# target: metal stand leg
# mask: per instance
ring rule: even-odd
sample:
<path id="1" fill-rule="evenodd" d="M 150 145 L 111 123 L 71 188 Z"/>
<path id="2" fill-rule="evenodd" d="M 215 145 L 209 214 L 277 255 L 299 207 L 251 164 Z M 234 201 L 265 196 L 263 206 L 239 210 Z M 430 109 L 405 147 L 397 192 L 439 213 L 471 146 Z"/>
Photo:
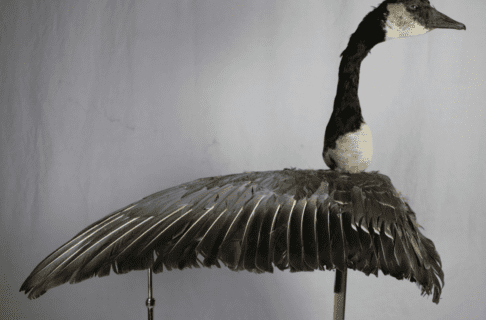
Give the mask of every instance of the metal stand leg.
<path id="1" fill-rule="evenodd" d="M 334 296 L 334 301 L 333 320 L 344 320 L 345 312 L 346 291 L 347 273 L 347 268 L 345 268 L 343 272 L 336 269 L 336 273 L 334 291 L 335 295 Z"/>
<path id="2" fill-rule="evenodd" d="M 153 320 L 153 309 L 155 305 L 155 300 L 152 295 L 153 294 L 152 287 L 152 269 L 151 266 L 148 270 L 148 297 L 146 301 L 146 304 L 148 312 L 148 320 Z"/>

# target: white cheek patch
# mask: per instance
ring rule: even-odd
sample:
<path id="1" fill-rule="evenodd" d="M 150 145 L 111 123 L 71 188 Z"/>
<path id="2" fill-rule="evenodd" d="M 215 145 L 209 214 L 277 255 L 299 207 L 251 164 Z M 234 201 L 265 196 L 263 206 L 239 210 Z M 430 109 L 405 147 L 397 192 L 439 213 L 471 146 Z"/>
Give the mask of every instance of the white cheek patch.
<path id="1" fill-rule="evenodd" d="M 424 34 L 432 30 L 422 25 L 413 19 L 411 15 L 406 9 L 404 5 L 400 3 L 401 4 L 388 4 L 387 8 L 389 12 L 389 14 L 385 24 L 386 40 L 409 37 Z"/>
<path id="2" fill-rule="evenodd" d="M 336 149 L 328 149 L 324 159 L 326 164 L 330 165 L 329 157 L 337 164 L 338 169 L 352 173 L 356 173 L 364 171 L 371 163 L 373 151 L 371 131 L 367 124 L 363 123 L 359 130 L 347 134 L 339 138 L 336 142 Z"/>

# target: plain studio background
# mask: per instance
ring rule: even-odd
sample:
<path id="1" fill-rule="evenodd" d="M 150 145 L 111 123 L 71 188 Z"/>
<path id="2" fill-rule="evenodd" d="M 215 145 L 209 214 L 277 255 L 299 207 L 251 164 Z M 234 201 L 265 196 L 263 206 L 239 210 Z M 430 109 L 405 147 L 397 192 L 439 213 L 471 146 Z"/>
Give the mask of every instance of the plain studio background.
<path id="1" fill-rule="evenodd" d="M 0 9 L 1 192 L 0 197 L 0 319 L 145 319 L 146 272 L 132 272 L 126 275 L 96 278 L 74 285 L 63 285 L 32 301 L 18 291 L 22 282 L 39 262 L 89 224 L 119 208 L 159 190 L 202 177 L 291 167 L 325 169 L 321 154 L 324 130 L 332 110 L 337 83 L 339 56 L 360 21 L 380 0 L 343 2 L 331 1 L 182 1 L 41 1 L 1 0 Z M 433 4 L 445 14 L 467 25 L 467 31 L 436 30 L 424 36 L 378 44 L 362 64 L 360 94 L 364 117 L 373 132 L 374 156 L 370 168 L 390 176 L 396 188 L 404 193 L 442 257 L 446 283 L 439 306 L 421 296 L 415 284 L 380 274 L 378 278 L 351 271 L 348 276 L 347 319 L 483 319 L 485 299 L 486 226 L 485 105 L 485 26 L 486 2 L 435 0 Z M 157 319 L 330 319 L 332 315 L 334 272 L 254 274 L 215 268 L 165 272 L 154 276 Z"/>

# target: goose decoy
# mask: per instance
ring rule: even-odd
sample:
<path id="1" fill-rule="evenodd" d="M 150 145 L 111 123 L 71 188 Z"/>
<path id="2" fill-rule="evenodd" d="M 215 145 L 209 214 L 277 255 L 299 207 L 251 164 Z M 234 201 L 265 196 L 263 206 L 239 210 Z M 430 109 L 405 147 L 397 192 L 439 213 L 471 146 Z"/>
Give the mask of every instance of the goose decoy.
<path id="1" fill-rule="evenodd" d="M 225 266 L 234 271 L 245 270 L 257 273 L 272 272 L 275 267 L 292 271 L 336 270 L 335 318 L 344 319 L 345 284 L 347 268 L 378 276 L 378 269 L 384 274 L 418 283 L 423 294 L 433 295 L 432 301 L 438 304 L 444 281 L 440 258 L 433 243 L 421 233 L 414 212 L 393 186 L 389 178 L 377 172 L 363 172 L 371 162 L 372 150 L 371 133 L 362 116 L 358 98 L 359 71 L 361 62 L 375 45 L 386 40 L 422 34 L 437 28 L 465 30 L 465 25 L 451 19 L 433 8 L 427 0 L 386 0 L 366 16 L 350 39 L 347 48 L 343 51 L 339 72 L 339 81 L 332 115 L 326 128 L 323 155 L 325 163 L 333 170 L 306 170 L 288 169 L 277 171 L 253 172 L 200 179 L 155 193 L 112 213 L 86 228 L 43 260 L 26 279 L 20 288 L 31 299 L 39 297 L 48 290 L 67 282 L 76 283 L 93 277 L 109 275 L 111 269 L 119 275 L 134 270 L 149 270 L 149 284 L 152 272 L 197 267 Z M 154 301 L 150 293 L 147 302 L 150 317 Z"/>

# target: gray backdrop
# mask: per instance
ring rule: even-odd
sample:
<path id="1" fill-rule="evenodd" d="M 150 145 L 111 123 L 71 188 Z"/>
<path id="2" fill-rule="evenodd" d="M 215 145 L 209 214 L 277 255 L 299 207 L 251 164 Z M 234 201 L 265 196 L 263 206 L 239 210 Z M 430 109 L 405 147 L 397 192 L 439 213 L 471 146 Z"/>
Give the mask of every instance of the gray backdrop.
<path id="1" fill-rule="evenodd" d="M 6 0 L 0 1 L 0 132 L 1 136 L 0 179 L 0 319 L 145 319 L 146 272 L 133 272 L 126 275 L 96 278 L 74 285 L 63 285 L 32 301 L 18 291 L 22 282 L 41 260 L 89 224 L 115 210 L 152 193 L 200 177 L 289 167 L 325 169 L 321 154 L 324 130 L 331 112 L 336 88 L 339 56 L 361 20 L 379 0 L 349 1 L 174 0 L 120 1 L 38 1 Z M 415 284 L 385 276 L 374 277 L 351 271 L 348 277 L 347 319 L 481 319 L 485 301 L 485 163 L 485 28 L 486 1 L 435 0 L 436 9 L 467 25 L 467 31 L 437 30 L 423 36 L 379 44 L 362 64 L 360 96 L 364 117 L 371 128 L 374 140 L 374 159 L 369 169 L 386 173 L 409 200 L 426 235 L 434 241 L 441 256 L 445 274 L 445 286 L 439 306 L 421 296 Z M 223 268 L 164 272 L 155 276 L 156 319 L 331 319 L 332 313 L 334 272 L 255 274 L 244 272 L 236 273 Z"/>

